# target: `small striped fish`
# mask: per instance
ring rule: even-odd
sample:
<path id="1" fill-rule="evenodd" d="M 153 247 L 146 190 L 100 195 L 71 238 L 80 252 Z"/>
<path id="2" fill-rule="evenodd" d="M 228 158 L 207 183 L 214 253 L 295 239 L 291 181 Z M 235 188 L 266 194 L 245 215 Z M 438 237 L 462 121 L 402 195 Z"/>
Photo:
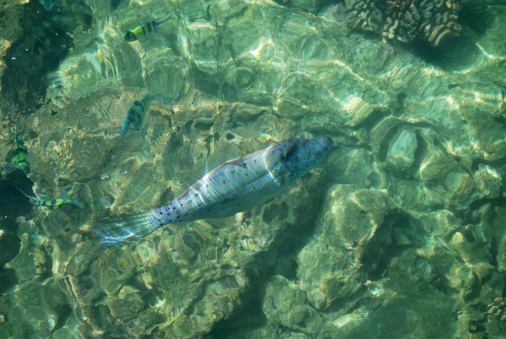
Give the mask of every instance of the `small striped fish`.
<path id="1" fill-rule="evenodd" d="M 66 197 L 62 198 L 59 198 L 51 200 L 40 200 L 32 196 L 28 195 L 22 190 L 18 187 L 16 186 L 17 189 L 24 195 L 28 198 L 33 200 L 34 201 L 36 206 L 38 206 L 47 207 L 54 210 L 60 208 L 61 206 L 69 204 L 74 206 L 80 209 L 83 209 L 82 205 L 77 201 L 68 199 Z"/>
<path id="2" fill-rule="evenodd" d="M 138 131 L 141 129 L 143 121 L 146 115 L 150 108 L 153 97 L 151 94 L 147 94 L 141 101 L 135 100 L 133 104 L 130 108 L 128 112 L 120 130 L 120 139 L 126 136 L 130 130 Z"/>
<path id="3" fill-rule="evenodd" d="M 139 239 L 165 225 L 173 223 L 184 223 L 207 218 L 218 218 L 230 216 L 236 213 L 248 210 L 276 196 L 298 179 L 316 166 L 332 146 L 333 142 L 329 136 L 312 139 L 300 139 L 272 144 L 264 148 L 239 158 L 227 162 L 206 174 L 178 198 L 158 209 L 144 213 L 112 217 L 92 224 L 94 232 L 99 237 L 100 242 L 110 246 L 119 244 L 125 241 Z"/>
<path id="4" fill-rule="evenodd" d="M 123 38 L 123 40 L 130 42 L 136 41 L 138 38 L 139 34 L 147 35 L 147 33 L 150 33 L 155 30 L 161 25 L 167 22 L 172 19 L 172 15 L 164 19 L 159 20 L 155 20 L 139 26 L 133 29 L 129 29 L 128 31 L 124 33 Z"/>
<path id="5" fill-rule="evenodd" d="M 128 111 L 125 119 L 120 129 L 120 139 L 126 136 L 130 130 L 137 131 L 141 129 L 142 125 L 147 113 L 150 109 L 151 104 L 152 100 L 157 100 L 166 104 L 173 104 L 178 97 L 180 93 L 176 93 L 172 99 L 168 99 L 162 94 L 155 94 L 149 93 L 140 101 L 136 100 L 134 102 Z"/>

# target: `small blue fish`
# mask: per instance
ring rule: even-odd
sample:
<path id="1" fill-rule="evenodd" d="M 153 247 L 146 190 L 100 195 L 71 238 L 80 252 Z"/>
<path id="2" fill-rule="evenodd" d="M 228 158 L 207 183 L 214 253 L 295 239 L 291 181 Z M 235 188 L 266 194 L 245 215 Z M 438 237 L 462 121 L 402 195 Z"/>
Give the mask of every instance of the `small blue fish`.
<path id="1" fill-rule="evenodd" d="M 129 240 L 137 240 L 165 225 L 173 223 L 185 223 L 201 219 L 227 217 L 239 212 L 248 210 L 274 197 L 290 186 L 293 182 L 314 168 L 322 159 L 332 146 L 333 142 L 329 136 L 312 139 L 300 139 L 272 144 L 264 148 L 239 158 L 231 160 L 212 170 L 205 175 L 179 197 L 161 208 L 144 213 L 121 215 L 92 223 L 94 233 L 99 238 L 100 242 L 109 246 L 116 245 Z"/>
<path id="2" fill-rule="evenodd" d="M 159 20 L 155 20 L 139 26 L 133 29 L 130 29 L 126 32 L 125 32 L 123 36 L 123 40 L 130 42 L 132 42 L 138 40 L 138 36 L 141 34 L 147 35 L 147 33 L 150 33 L 158 28 L 158 27 L 172 19 L 173 15 L 171 15 L 166 18 Z"/>
<path id="3" fill-rule="evenodd" d="M 141 101 L 135 100 L 133 104 L 130 108 L 125 119 L 123 124 L 120 130 L 120 139 L 127 135 L 130 130 L 139 131 L 141 128 L 145 117 L 150 108 L 152 100 L 157 100 L 169 104 L 173 103 L 179 95 L 179 92 L 171 99 L 166 99 L 163 95 L 159 94 L 147 94 Z"/>

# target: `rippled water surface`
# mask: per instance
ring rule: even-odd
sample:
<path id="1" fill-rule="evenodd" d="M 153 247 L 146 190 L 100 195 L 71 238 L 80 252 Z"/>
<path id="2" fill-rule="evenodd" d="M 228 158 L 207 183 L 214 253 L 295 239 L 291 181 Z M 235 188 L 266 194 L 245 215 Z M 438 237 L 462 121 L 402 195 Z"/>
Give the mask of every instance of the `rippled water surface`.
<path id="1" fill-rule="evenodd" d="M 296 0 L 286 1 L 210 0 L 0 0 L 0 338 L 503 338 L 506 330 L 506 204 L 503 181 L 506 169 L 506 3 L 502 0 L 348 0 L 338 1 Z M 320 164 L 278 196 L 252 209 L 227 218 L 200 220 L 159 229 L 140 240 L 108 248 L 93 236 L 93 221 L 121 214 L 134 214 L 153 210 L 176 198 L 211 168 L 281 140 L 330 136 L 335 144 Z M 144 105 L 141 122 L 126 124 L 129 133 L 119 138 L 128 110 Z M 135 38 L 123 39 L 130 29 Z"/>

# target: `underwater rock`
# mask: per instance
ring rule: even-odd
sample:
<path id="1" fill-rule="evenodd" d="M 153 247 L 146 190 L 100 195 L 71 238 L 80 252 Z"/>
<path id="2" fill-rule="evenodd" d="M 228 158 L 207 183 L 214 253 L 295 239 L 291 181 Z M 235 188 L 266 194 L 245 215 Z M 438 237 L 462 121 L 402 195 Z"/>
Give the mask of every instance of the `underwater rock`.
<path id="1" fill-rule="evenodd" d="M 207 21 L 201 19 L 194 22 L 188 27 L 190 38 L 189 40 L 191 44 L 189 51 L 195 61 L 202 60 L 203 62 L 217 59 L 218 46 L 220 37 L 216 27 Z"/>
<path id="2" fill-rule="evenodd" d="M 188 17 L 190 21 L 192 21 L 199 18 L 204 18 L 202 17 L 206 16 L 206 12 L 208 9 L 208 3 L 204 0 L 183 0 L 178 3 L 178 6 L 180 6 L 182 12 L 186 14 Z"/>
<path id="3" fill-rule="evenodd" d="M 305 115 L 310 115 L 314 114 L 313 109 L 315 106 L 315 101 L 317 97 L 318 85 L 309 74 L 293 73 L 287 76 L 283 81 L 283 87 L 285 87 L 278 101 L 278 113 L 286 118 L 293 119 L 299 118 Z"/>
<path id="4" fill-rule="evenodd" d="M 358 65 L 361 70 L 371 72 L 368 74 L 374 74 L 381 75 L 387 70 L 389 65 L 397 56 L 397 51 L 390 45 L 386 43 L 382 44 L 376 43 L 369 40 L 359 41 L 355 46 L 355 51 Z"/>
<path id="5" fill-rule="evenodd" d="M 270 323 L 287 328 L 292 330 L 304 332 L 310 335 L 316 333 L 322 325 L 322 321 L 321 317 L 315 309 L 307 304 L 307 299 L 305 292 L 282 276 L 274 276 L 267 285 L 262 309 L 264 313 L 267 317 Z"/>
<path id="6" fill-rule="evenodd" d="M 415 152 L 418 146 L 416 134 L 411 131 L 407 130 L 400 130 L 391 145 L 390 145 L 386 159 L 387 164 L 399 171 L 408 171 L 414 163 L 415 159 Z"/>
<path id="7" fill-rule="evenodd" d="M 223 26 L 228 23 L 235 18 L 239 18 L 242 17 L 238 14 L 244 11 L 249 11 L 247 4 L 243 1 L 239 0 L 226 0 L 224 1 L 218 1 L 214 2 L 208 9 L 211 16 L 216 23 L 217 26 Z"/>
<path id="8" fill-rule="evenodd" d="M 499 272 L 506 272 L 506 235 L 503 235 L 498 244 L 497 254 L 496 258 L 497 262 L 497 268 Z"/>
<path id="9" fill-rule="evenodd" d="M 187 82 L 190 70 L 187 60 L 176 53 L 170 50 L 153 48 L 148 55 L 144 58 L 145 80 L 146 86 L 149 93 L 162 94 L 167 98 L 174 98 L 177 93 L 183 94 Z"/>
<path id="10" fill-rule="evenodd" d="M 367 279 L 367 273 L 381 272 L 383 268 L 383 256 L 392 242 L 391 229 L 393 220 L 391 216 L 395 209 L 386 194 L 379 192 L 364 190 L 358 190 L 352 186 L 341 185 L 331 189 L 324 203 L 326 212 L 320 216 L 320 221 L 315 236 L 299 254 L 300 263 L 298 273 L 298 277 L 308 294 L 308 300 L 319 310 L 324 310 L 330 307 L 340 299 L 349 298 L 359 291 Z"/>
<path id="11" fill-rule="evenodd" d="M 358 128 L 363 125 L 367 125 L 369 120 L 374 120 L 376 116 L 382 116 L 381 112 L 386 109 L 387 98 L 384 93 L 376 88 L 368 86 L 366 81 L 356 76 L 353 72 L 345 67 L 334 67 L 322 75 L 322 80 L 314 90 L 314 94 L 310 96 L 315 98 L 313 103 L 308 103 L 324 112 L 327 109 L 331 109 L 336 115 L 336 119 L 353 128 Z M 327 95 L 321 95 L 322 90 Z M 322 102 L 325 103 L 321 109 Z"/>
<path id="12" fill-rule="evenodd" d="M 14 269 L 17 277 L 20 282 L 40 279 L 44 277 L 49 273 L 50 267 L 48 267 L 50 260 L 47 252 L 44 247 L 38 244 L 36 246 L 33 242 L 38 243 L 37 239 L 32 238 L 27 234 L 21 237 L 21 247 L 17 256 L 11 261 L 6 264 L 6 267 Z"/>
<path id="13" fill-rule="evenodd" d="M 65 296 L 59 288 L 55 285 L 55 281 L 51 278 L 41 283 L 33 281 L 25 282 L 19 285 L 8 294 L 8 301 L 3 299 L 0 303 L 0 314 L 4 314 L 9 320 L 10 327 L 7 327 L 10 336 L 22 338 L 31 336 L 34 333 L 40 333 L 41 335 L 48 336 L 55 330 L 60 321 L 64 321 L 69 315 L 70 309 L 66 303 Z"/>

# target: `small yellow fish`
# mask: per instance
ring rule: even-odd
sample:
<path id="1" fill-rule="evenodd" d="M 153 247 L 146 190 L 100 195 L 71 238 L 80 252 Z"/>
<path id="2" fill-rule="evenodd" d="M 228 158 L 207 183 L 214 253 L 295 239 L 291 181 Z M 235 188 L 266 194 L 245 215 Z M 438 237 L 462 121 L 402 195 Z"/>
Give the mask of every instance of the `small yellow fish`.
<path id="1" fill-rule="evenodd" d="M 139 35 L 142 34 L 147 35 L 147 33 L 150 33 L 155 30 L 161 25 L 167 22 L 172 19 L 172 15 L 164 19 L 159 20 L 155 20 L 139 26 L 133 29 L 129 29 L 123 36 L 123 40 L 130 42 L 136 41 L 137 40 Z"/>

